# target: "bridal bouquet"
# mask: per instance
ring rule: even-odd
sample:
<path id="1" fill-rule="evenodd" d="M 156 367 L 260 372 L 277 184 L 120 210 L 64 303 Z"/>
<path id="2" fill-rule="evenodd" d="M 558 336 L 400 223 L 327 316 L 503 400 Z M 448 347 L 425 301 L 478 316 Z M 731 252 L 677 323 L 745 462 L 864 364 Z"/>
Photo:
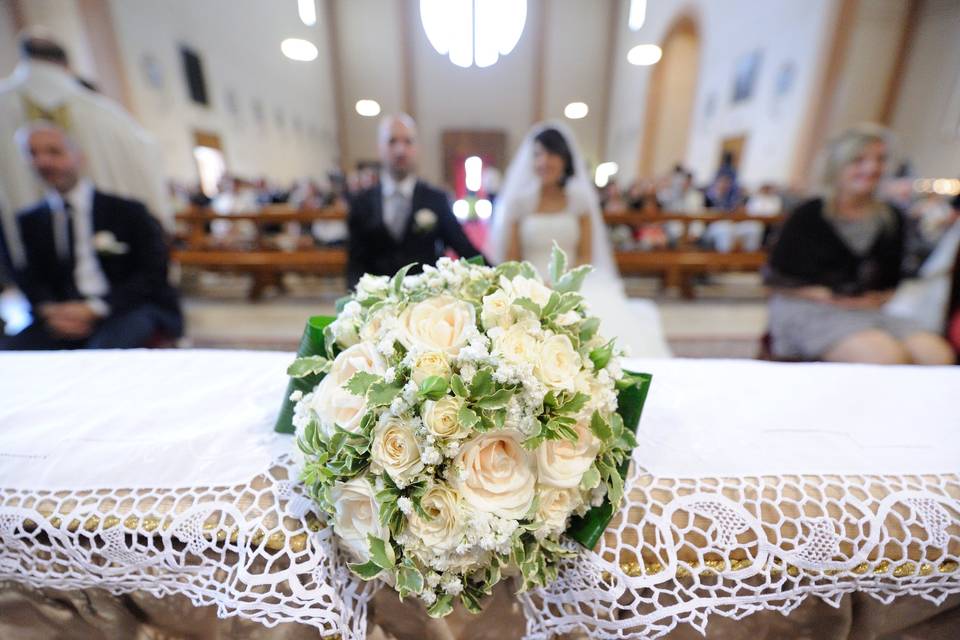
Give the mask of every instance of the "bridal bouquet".
<path id="1" fill-rule="evenodd" d="M 332 527 L 352 571 L 365 580 L 380 578 L 404 596 L 420 597 L 433 617 L 447 615 L 458 598 L 469 611 L 479 611 L 481 600 L 504 575 L 520 574 L 523 590 L 556 579 L 558 560 L 574 552 L 559 539 L 575 517 L 581 529 L 592 527 L 587 511 L 600 507 L 600 532 L 623 496 L 623 473 L 636 440 L 631 429 L 618 411 L 618 392 L 636 386 L 640 377 L 622 371 L 616 346 L 600 334 L 601 320 L 592 316 L 578 290 L 590 267 L 567 270 L 565 254 L 555 248 L 550 268 L 553 287 L 546 286 L 531 264 L 512 262 L 494 268 L 445 258 L 414 276 L 404 269 L 391 278 L 365 275 L 335 320 L 323 327 L 322 353 L 297 359 L 287 372 L 296 379 L 320 380 L 293 392 L 293 420 L 303 458 L 302 481 Z M 599 533 L 586 532 L 591 546 Z"/>

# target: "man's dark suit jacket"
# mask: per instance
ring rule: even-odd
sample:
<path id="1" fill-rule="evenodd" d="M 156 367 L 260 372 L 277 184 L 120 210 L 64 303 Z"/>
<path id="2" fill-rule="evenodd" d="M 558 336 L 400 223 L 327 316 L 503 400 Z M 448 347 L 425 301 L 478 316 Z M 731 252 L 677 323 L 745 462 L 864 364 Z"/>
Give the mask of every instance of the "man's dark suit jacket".
<path id="1" fill-rule="evenodd" d="M 168 249 L 162 228 L 142 203 L 95 191 L 91 209 L 93 234 L 109 230 L 118 242 L 126 245 L 126 252 L 96 253 L 96 257 L 109 284 L 110 291 L 104 298 L 114 316 L 150 303 L 181 318 L 178 295 L 168 281 Z M 84 299 L 76 287 L 74 276 L 75 260 L 73 254 L 73 225 L 68 223 L 69 241 L 69 255 L 62 259 L 57 253 L 54 238 L 52 212 L 46 200 L 18 214 L 18 225 L 25 252 L 26 266 L 13 270 L 15 280 L 33 307 L 50 302 L 61 302 Z"/>
<path id="2" fill-rule="evenodd" d="M 417 181 L 411 199 L 411 207 L 403 236 L 399 241 L 395 240 L 385 225 L 383 217 L 382 191 L 379 185 L 359 193 L 351 200 L 348 221 L 349 231 L 348 286 L 352 289 L 363 274 L 391 275 L 409 263 L 434 264 L 448 247 L 464 258 L 481 255 L 467 237 L 451 209 L 446 194 L 422 181 Z M 423 208 L 433 212 L 435 220 L 431 225 L 420 225 L 416 216 Z M 420 271 L 419 265 L 411 273 Z"/>

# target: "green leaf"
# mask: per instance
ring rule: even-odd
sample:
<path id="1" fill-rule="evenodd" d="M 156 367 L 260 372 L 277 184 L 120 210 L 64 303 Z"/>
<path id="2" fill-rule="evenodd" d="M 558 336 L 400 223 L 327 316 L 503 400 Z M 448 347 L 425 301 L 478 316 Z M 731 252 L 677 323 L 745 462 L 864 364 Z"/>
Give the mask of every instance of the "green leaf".
<path id="1" fill-rule="evenodd" d="M 561 296 L 555 291 L 550 293 L 551 294 L 546 304 L 543 308 L 541 314 L 543 318 L 547 318 L 551 317 L 557 313 L 560 304 Z"/>
<path id="2" fill-rule="evenodd" d="M 595 367 L 597 370 L 604 368 L 609 362 L 613 354 L 614 340 L 610 340 L 609 342 L 602 346 L 594 349 L 590 352 L 589 356 Z"/>
<path id="3" fill-rule="evenodd" d="M 407 559 L 399 568 L 397 574 L 397 588 L 401 598 L 405 597 L 408 593 L 419 594 L 423 591 L 424 585 L 424 578 L 421 572 Z"/>
<path id="4" fill-rule="evenodd" d="M 475 398 L 485 397 L 493 393 L 494 389 L 492 374 L 490 370 L 485 368 L 478 371 L 474 376 L 470 388 L 471 396 Z"/>
<path id="5" fill-rule="evenodd" d="M 329 370 L 330 364 L 329 360 L 321 356 L 313 355 L 315 356 L 309 356 L 297 358 L 287 369 L 287 375 L 294 378 L 301 378 L 313 374 L 324 373 Z"/>
<path id="6" fill-rule="evenodd" d="M 552 247 L 549 265 L 549 276 L 552 283 L 557 283 L 567 270 L 567 255 L 558 245 L 555 240 Z"/>
<path id="7" fill-rule="evenodd" d="M 580 486 L 580 490 L 591 490 L 599 486 L 601 479 L 599 472 L 595 466 L 591 466 L 584 474 L 581 479 Z"/>
<path id="8" fill-rule="evenodd" d="M 460 409 L 458 413 L 458 420 L 463 427 L 468 430 L 473 430 L 480 420 L 480 416 L 468 406 L 464 405 Z"/>
<path id="9" fill-rule="evenodd" d="M 437 600 L 427 611 L 428 615 L 433 618 L 442 618 L 444 617 L 453 611 L 453 596 L 449 594 L 445 594 L 437 599 Z"/>
<path id="10" fill-rule="evenodd" d="M 349 569 L 352 571 L 362 579 L 368 581 L 377 577 L 384 569 L 372 561 L 367 562 L 362 564 L 348 564 Z"/>
<path id="11" fill-rule="evenodd" d="M 408 272 L 417 264 L 415 263 L 410 263 L 401 268 L 392 278 L 389 285 L 395 296 L 400 297 L 402 290 L 403 281 Z"/>
<path id="12" fill-rule="evenodd" d="M 467 258 L 463 260 L 468 264 L 476 266 L 484 266 L 486 263 L 483 255 L 478 255 Z"/>
<path id="13" fill-rule="evenodd" d="M 383 569 L 391 569 L 395 566 L 396 560 L 395 553 L 391 544 L 370 534 L 367 535 L 371 561 Z"/>
<path id="14" fill-rule="evenodd" d="M 355 395 L 364 396 L 372 384 L 381 380 L 380 376 L 367 372 L 357 371 L 344 386 L 346 390 Z"/>
<path id="15" fill-rule="evenodd" d="M 583 409 L 589 399 L 589 396 L 581 392 L 577 392 L 574 396 L 555 409 L 558 414 L 573 414 L 577 413 Z"/>
<path id="16" fill-rule="evenodd" d="M 378 382 L 371 385 L 368 392 L 368 406 L 373 407 L 386 406 L 390 405 L 397 395 L 401 392 L 402 388 L 393 384 L 387 384 L 382 382 Z"/>
<path id="17" fill-rule="evenodd" d="M 573 310 L 583 302 L 583 298 L 580 294 L 573 292 L 568 292 L 561 295 L 559 304 L 556 310 L 556 314 L 562 314 Z"/>
<path id="18" fill-rule="evenodd" d="M 525 297 L 514 299 L 513 305 L 533 313 L 535 317 L 540 318 L 542 311 L 541 307 L 530 299 Z"/>
<path id="19" fill-rule="evenodd" d="M 464 606 L 470 613 L 477 614 L 481 613 L 482 609 L 479 598 L 468 590 L 464 590 L 460 596 L 461 601 Z"/>
<path id="20" fill-rule="evenodd" d="M 451 388 L 456 396 L 463 398 L 468 397 L 469 393 L 460 375 L 456 374 L 451 377 L 450 384 Z"/>
<path id="21" fill-rule="evenodd" d="M 419 391 L 419 395 L 423 398 L 431 400 L 438 400 L 447 394 L 448 384 L 445 378 L 438 376 L 429 376 L 420 384 Z"/>
<path id="22" fill-rule="evenodd" d="M 581 342 L 586 342 L 593 338 L 596 335 L 600 325 L 600 319 L 596 317 L 590 317 L 583 321 L 580 327 L 579 335 Z"/>
<path id="23" fill-rule="evenodd" d="M 510 399 L 513 395 L 512 391 L 508 389 L 500 389 L 494 393 L 486 396 L 476 401 L 476 406 L 482 409 L 486 409 L 491 410 L 506 407 Z"/>
<path id="24" fill-rule="evenodd" d="M 562 293 L 579 291 L 585 278 L 592 270 L 591 265 L 583 265 L 572 270 L 563 275 L 554 285 L 554 290 Z"/>
<path id="25" fill-rule="evenodd" d="M 591 417 L 590 428 L 594 435 L 604 443 L 608 443 L 613 437 L 613 432 L 610 426 L 598 412 L 594 411 Z"/>

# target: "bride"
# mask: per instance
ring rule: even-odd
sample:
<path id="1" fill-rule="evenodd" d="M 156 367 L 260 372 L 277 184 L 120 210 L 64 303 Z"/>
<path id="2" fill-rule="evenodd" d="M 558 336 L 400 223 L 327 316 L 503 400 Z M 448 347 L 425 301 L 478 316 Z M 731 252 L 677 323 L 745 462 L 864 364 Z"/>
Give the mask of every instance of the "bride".
<path id="1" fill-rule="evenodd" d="M 508 260 L 527 260 L 545 274 L 554 242 L 566 252 L 571 262 L 592 264 L 594 269 L 581 289 L 594 314 L 602 319 L 601 332 L 617 338 L 617 343 L 628 348 L 630 355 L 637 357 L 669 357 L 670 352 L 664 338 L 657 309 L 652 302 L 644 300 L 627 300 L 615 263 L 596 195 L 573 136 L 564 124 L 551 122 L 538 124 L 528 133 L 508 169 L 497 200 L 488 248 L 490 257 L 496 262 Z"/>

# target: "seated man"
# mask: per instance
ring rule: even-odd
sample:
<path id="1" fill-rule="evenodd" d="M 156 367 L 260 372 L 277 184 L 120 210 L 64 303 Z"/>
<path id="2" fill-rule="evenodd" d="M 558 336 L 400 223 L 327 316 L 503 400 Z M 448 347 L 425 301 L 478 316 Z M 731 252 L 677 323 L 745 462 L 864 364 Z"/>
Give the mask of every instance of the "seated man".
<path id="1" fill-rule="evenodd" d="M 12 269 L 15 281 L 31 304 L 34 322 L 19 334 L 0 339 L 0 349 L 134 348 L 147 346 L 157 333 L 176 338 L 182 333 L 183 324 L 177 294 L 168 281 L 168 251 L 162 229 L 141 203 L 100 192 L 81 173 L 82 153 L 64 131 L 49 123 L 36 123 L 17 131 L 18 141 L 48 191 L 44 200 L 18 214 L 18 227 L 25 251 L 25 265 Z"/>

